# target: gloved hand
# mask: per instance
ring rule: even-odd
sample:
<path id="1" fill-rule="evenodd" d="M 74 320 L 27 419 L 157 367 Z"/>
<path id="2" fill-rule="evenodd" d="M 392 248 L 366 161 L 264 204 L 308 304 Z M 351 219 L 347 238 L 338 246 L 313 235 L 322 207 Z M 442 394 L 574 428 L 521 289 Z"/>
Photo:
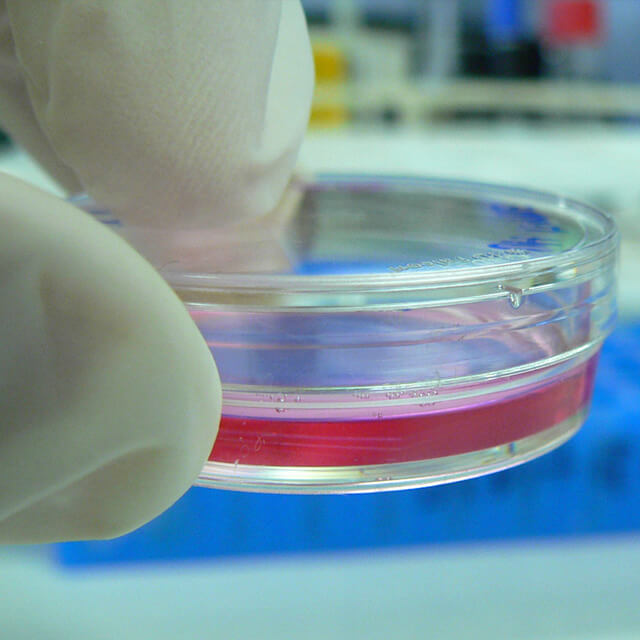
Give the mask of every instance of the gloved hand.
<path id="1" fill-rule="evenodd" d="M 313 83 L 312 61 L 304 18 L 298 0 L 7 0 L 0 4 L 0 124 L 71 192 L 84 190 L 126 222 L 180 228 L 196 228 L 261 217 L 276 207 L 285 190 L 307 122 Z M 164 511 L 192 484 L 209 453 L 216 434 L 221 405 L 219 376 L 206 345 L 182 304 L 151 266 L 121 239 L 71 205 L 12 178 L 0 176 L 0 542 L 29 542 L 112 537 L 132 530 Z"/>

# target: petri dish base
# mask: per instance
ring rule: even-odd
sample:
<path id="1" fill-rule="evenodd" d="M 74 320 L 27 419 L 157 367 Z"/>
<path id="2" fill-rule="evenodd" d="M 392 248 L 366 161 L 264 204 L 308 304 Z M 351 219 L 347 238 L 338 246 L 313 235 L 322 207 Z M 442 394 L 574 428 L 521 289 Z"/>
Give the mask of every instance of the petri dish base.
<path id="1" fill-rule="evenodd" d="M 412 462 L 383 464 L 328 467 L 296 467 L 222 463 L 214 461 L 206 463 L 195 485 L 222 489 L 274 493 L 317 494 L 362 493 L 428 487 L 472 478 L 507 469 L 538 457 L 562 445 L 580 428 L 586 416 L 586 411 L 580 411 L 570 418 L 555 426 L 519 440 L 477 451 Z"/>
<path id="2" fill-rule="evenodd" d="M 336 419 L 335 414 L 346 411 L 333 399 L 332 406 L 323 408 L 315 419 L 308 417 L 309 410 L 291 408 L 289 395 L 279 392 L 282 406 L 276 408 L 282 416 L 261 418 L 223 415 L 216 443 L 198 481 L 199 485 L 258 491 L 308 493 L 352 493 L 426 486 L 465 479 L 515 466 L 549 451 L 566 441 L 583 424 L 590 402 L 598 355 L 581 355 L 549 369 L 542 378 L 527 384 L 520 380 L 507 391 L 484 391 L 470 398 L 458 389 L 447 389 L 448 399 L 431 400 L 434 388 L 386 391 L 381 395 L 393 399 L 413 398 L 411 404 L 391 408 L 369 392 L 346 393 L 361 399 L 358 414 Z M 296 393 L 293 401 L 298 406 L 312 403 Z M 283 417 L 288 410 L 300 417 Z"/>

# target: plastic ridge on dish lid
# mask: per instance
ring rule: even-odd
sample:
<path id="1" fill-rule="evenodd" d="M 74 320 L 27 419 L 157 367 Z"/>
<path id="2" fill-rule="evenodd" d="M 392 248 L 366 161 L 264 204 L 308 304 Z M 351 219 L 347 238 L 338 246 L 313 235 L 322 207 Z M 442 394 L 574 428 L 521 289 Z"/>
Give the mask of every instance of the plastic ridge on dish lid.
<path id="1" fill-rule="evenodd" d="M 88 201 L 80 203 L 126 238 L 157 267 L 185 303 L 211 349 L 223 381 L 223 415 L 215 444 L 198 484 L 230 489 L 307 493 L 356 492 L 424 486 L 462 479 L 510 467 L 547 452 L 567 440 L 581 425 L 588 411 L 599 349 L 615 320 L 615 285 L 618 239 L 613 219 L 591 207 L 550 194 L 467 182 L 394 177 L 337 175 L 298 184 L 288 196 L 299 200 L 257 223 L 224 230 L 129 228 Z"/>

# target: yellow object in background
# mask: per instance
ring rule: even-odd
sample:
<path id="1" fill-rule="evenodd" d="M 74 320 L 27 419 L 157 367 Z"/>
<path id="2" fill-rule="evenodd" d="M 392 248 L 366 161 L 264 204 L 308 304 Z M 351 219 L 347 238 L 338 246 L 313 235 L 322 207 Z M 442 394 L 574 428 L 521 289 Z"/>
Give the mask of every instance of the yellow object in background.
<path id="1" fill-rule="evenodd" d="M 333 83 L 346 81 L 348 73 L 348 64 L 345 53 L 336 43 L 327 41 L 314 41 L 312 47 L 315 67 L 316 79 L 316 83 L 323 83 L 328 82 Z"/>
<path id="2" fill-rule="evenodd" d="M 349 111 L 346 104 L 345 95 L 349 67 L 347 57 L 343 49 L 335 42 L 320 40 L 312 43 L 316 78 L 316 87 L 314 95 L 310 119 L 310 127 L 335 127 L 345 124 L 349 119 Z"/>
<path id="3" fill-rule="evenodd" d="M 332 104 L 314 104 L 312 107 L 309 126 L 313 128 L 330 127 L 336 127 L 347 123 L 349 119 L 349 113 L 344 105 Z"/>

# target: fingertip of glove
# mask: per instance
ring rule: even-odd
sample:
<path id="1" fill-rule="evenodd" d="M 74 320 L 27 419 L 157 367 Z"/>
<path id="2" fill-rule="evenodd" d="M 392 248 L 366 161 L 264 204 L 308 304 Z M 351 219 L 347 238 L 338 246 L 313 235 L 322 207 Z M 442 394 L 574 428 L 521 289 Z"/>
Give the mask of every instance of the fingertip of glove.
<path id="1" fill-rule="evenodd" d="M 0 542 L 48 542 L 58 540 L 111 538 L 141 526 L 173 504 L 193 483 L 210 451 L 217 432 L 221 406 L 221 388 L 216 366 L 203 338 L 182 303 L 152 267 L 123 240 L 69 204 L 7 176 L 0 176 L 0 248 L 12 257 L 0 263 L 0 274 L 9 284 L 12 304 L 0 308 L 1 326 L 13 330 L 0 336 L 0 343 L 11 339 L 16 366 L 0 368 L 12 393 L 0 396 L 7 431 L 0 446 Z"/>

